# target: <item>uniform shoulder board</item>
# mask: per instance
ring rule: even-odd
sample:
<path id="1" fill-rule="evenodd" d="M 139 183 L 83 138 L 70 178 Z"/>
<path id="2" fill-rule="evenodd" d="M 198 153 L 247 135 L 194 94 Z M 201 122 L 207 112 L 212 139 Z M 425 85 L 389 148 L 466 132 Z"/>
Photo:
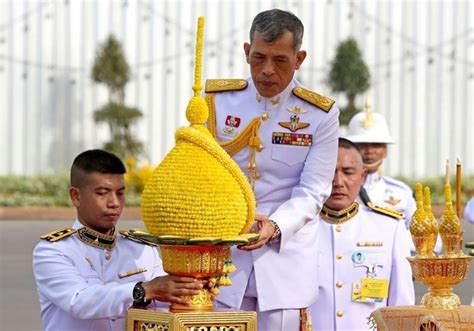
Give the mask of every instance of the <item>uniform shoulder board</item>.
<path id="1" fill-rule="evenodd" d="M 51 242 L 56 242 L 70 236 L 78 231 L 74 230 L 76 229 L 68 228 L 61 228 L 61 229 L 50 232 L 41 236 L 40 239 L 45 240 Z"/>
<path id="2" fill-rule="evenodd" d="M 399 220 L 403 218 L 403 214 L 392 209 L 384 207 L 374 205 L 373 203 L 369 202 L 367 205 L 368 208 L 375 212 L 383 215 L 388 216 L 397 220 Z"/>
<path id="3" fill-rule="evenodd" d="M 216 92 L 233 91 L 242 90 L 246 88 L 248 84 L 247 80 L 241 79 L 208 79 L 207 81 L 206 79 L 205 92 L 208 93 Z"/>
<path id="4" fill-rule="evenodd" d="M 124 230 L 119 230 L 119 232 L 124 238 L 128 239 L 137 243 L 144 244 L 151 246 L 158 246 L 157 243 L 147 240 L 144 238 L 139 237 L 134 235 L 128 231 Z"/>
<path id="5" fill-rule="evenodd" d="M 335 101 L 327 97 L 320 95 L 319 94 L 307 89 L 300 87 L 295 87 L 292 91 L 294 95 L 312 104 L 326 112 L 329 112 L 332 106 L 335 102 Z"/>

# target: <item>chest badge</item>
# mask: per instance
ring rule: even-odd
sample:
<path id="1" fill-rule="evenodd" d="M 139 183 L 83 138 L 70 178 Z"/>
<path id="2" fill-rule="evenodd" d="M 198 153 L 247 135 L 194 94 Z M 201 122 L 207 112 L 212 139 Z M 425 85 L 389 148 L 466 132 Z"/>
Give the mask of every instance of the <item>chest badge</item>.
<path id="1" fill-rule="evenodd" d="M 391 195 L 389 199 L 387 200 L 385 200 L 383 201 L 393 206 L 397 205 L 401 200 L 397 199 L 396 199 Z"/>
<path id="2" fill-rule="evenodd" d="M 307 113 L 307 110 L 302 107 L 298 106 L 294 106 L 292 107 L 291 107 L 287 109 L 288 111 L 298 115 Z"/>
<path id="3" fill-rule="evenodd" d="M 237 128 L 240 126 L 241 120 L 239 117 L 228 115 L 225 122 L 225 125 L 230 127 Z"/>
<path id="4" fill-rule="evenodd" d="M 366 259 L 365 253 L 361 251 L 356 251 L 355 253 L 354 251 L 351 257 L 352 261 L 356 264 L 361 264 L 365 262 L 365 257 Z"/>
<path id="5" fill-rule="evenodd" d="M 397 205 L 401 200 L 400 199 L 396 199 L 393 195 L 392 191 L 391 190 L 387 190 L 386 193 L 388 193 L 389 197 L 388 199 L 384 200 L 384 202 L 393 206 Z"/>
<path id="6" fill-rule="evenodd" d="M 297 114 L 295 114 L 290 117 L 290 122 L 279 122 L 279 125 L 285 128 L 290 130 L 291 132 L 295 132 L 301 129 L 302 129 L 306 128 L 310 126 L 310 123 L 301 123 L 299 122 L 300 118 Z"/>

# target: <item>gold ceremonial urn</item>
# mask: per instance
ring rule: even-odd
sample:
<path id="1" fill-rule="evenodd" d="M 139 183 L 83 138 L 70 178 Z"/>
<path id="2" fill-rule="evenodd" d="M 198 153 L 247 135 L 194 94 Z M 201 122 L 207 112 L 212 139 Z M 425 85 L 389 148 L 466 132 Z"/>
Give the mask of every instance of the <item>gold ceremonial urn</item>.
<path id="1" fill-rule="evenodd" d="M 188 276 L 197 278 L 205 285 L 198 295 L 192 296 L 182 296 L 190 303 L 187 305 L 171 304 L 171 310 L 186 310 L 190 311 L 203 310 L 213 310 L 212 300 L 213 296 L 208 285 L 210 277 L 216 277 L 222 274 L 225 261 L 230 257 L 230 249 L 228 245 L 160 245 L 161 257 L 163 261 L 164 270 L 169 274 L 179 276 Z"/>
<path id="2" fill-rule="evenodd" d="M 469 264 L 473 258 L 469 256 L 445 257 L 438 257 L 423 258 L 413 257 L 407 258 L 410 264 L 413 272 L 413 276 L 429 288 L 429 292 L 422 297 L 421 304 L 428 308 L 449 309 L 458 308 L 461 304 L 459 296 L 453 293 L 452 287 L 463 281 L 467 276 L 469 269 Z"/>
<path id="3" fill-rule="evenodd" d="M 416 256 L 408 258 L 414 277 L 428 287 L 429 291 L 422 297 L 421 304 L 427 308 L 442 309 L 457 309 L 461 304 L 459 296 L 454 293 L 452 288 L 464 280 L 467 276 L 472 257 L 465 255 L 462 251 L 462 234 L 461 223 L 452 206 L 450 183 L 447 179 L 444 189 L 445 197 L 445 209 L 439 222 L 439 233 L 443 244 L 444 254 L 436 255 L 433 252 L 436 236 L 438 232 L 438 224 L 428 218 L 431 211 L 430 190 L 425 188 L 425 199 L 423 204 L 422 185 L 418 183 L 416 189 L 417 210 L 414 214 L 410 226 L 410 230 L 416 250 Z"/>

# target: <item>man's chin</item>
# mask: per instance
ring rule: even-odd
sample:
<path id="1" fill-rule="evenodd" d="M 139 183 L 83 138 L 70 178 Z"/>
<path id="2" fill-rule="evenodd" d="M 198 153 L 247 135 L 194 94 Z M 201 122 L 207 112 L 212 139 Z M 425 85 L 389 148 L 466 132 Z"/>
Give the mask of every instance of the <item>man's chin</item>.
<path id="1" fill-rule="evenodd" d="M 339 211 L 349 207 L 351 204 L 352 203 L 348 203 L 346 199 L 340 198 L 342 199 L 332 199 L 327 201 L 325 205 L 331 209 L 334 210 Z"/>

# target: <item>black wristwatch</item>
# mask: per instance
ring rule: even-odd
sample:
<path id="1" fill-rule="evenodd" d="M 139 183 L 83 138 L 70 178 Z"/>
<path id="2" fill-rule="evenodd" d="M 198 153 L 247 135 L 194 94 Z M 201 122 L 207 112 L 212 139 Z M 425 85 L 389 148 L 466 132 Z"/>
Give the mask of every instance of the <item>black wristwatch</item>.
<path id="1" fill-rule="evenodd" d="M 133 306 L 141 306 L 141 307 L 149 305 L 152 301 L 146 301 L 145 296 L 145 290 L 142 285 L 142 282 L 139 282 L 134 286 L 132 294 L 133 298 Z"/>

